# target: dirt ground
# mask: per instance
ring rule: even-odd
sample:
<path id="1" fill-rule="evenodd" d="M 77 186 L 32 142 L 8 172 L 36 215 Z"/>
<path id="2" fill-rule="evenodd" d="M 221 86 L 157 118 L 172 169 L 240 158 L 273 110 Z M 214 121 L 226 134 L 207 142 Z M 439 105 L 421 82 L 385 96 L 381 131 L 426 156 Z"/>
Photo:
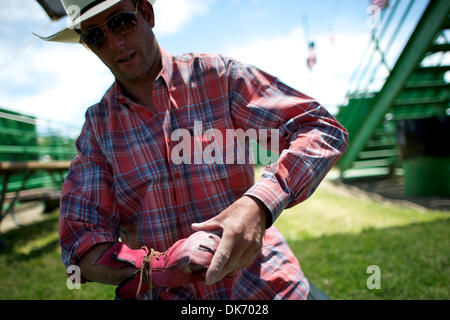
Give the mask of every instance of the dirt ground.
<path id="1" fill-rule="evenodd" d="M 17 207 L 14 211 L 14 215 L 9 214 L 1 221 L 0 228 L 0 233 L 4 233 L 10 230 L 18 228 L 21 225 L 26 225 L 40 221 L 46 218 L 45 214 L 43 213 L 44 209 L 44 204 L 39 202 L 29 202 L 31 203 L 22 204 Z"/>
<path id="2" fill-rule="evenodd" d="M 324 187 L 330 188 L 337 192 L 355 195 L 356 194 L 362 197 L 378 201 L 395 203 L 402 206 L 415 208 L 421 210 L 437 210 L 450 211 L 450 197 L 416 197 L 406 196 L 404 193 L 404 185 L 402 176 L 385 176 L 383 177 L 371 177 L 347 179 L 344 181 L 338 180 L 326 181 Z"/>

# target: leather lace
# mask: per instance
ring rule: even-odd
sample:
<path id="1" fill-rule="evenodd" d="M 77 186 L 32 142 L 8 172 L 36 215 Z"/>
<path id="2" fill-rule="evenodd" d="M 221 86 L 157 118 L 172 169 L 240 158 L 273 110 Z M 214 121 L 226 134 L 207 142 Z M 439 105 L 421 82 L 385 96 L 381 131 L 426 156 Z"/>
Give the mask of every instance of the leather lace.
<path id="1" fill-rule="evenodd" d="M 138 297 L 142 286 L 142 282 L 145 281 L 147 285 L 149 296 L 151 301 L 152 299 L 152 289 L 153 291 L 152 282 L 152 266 L 153 258 L 155 251 L 154 249 L 151 249 L 149 254 L 147 254 L 144 258 L 141 269 L 140 279 L 138 287 L 136 294 L 136 298 Z"/>
<path id="2" fill-rule="evenodd" d="M 151 248 L 149 253 L 145 256 L 140 271 L 140 278 L 138 288 L 136 294 L 136 298 L 139 296 L 143 281 L 147 284 L 150 300 L 152 300 L 152 294 L 153 286 L 152 277 L 153 267 L 152 269 L 153 257 L 158 261 L 161 257 L 166 258 L 168 251 L 160 252 L 155 250 Z"/>

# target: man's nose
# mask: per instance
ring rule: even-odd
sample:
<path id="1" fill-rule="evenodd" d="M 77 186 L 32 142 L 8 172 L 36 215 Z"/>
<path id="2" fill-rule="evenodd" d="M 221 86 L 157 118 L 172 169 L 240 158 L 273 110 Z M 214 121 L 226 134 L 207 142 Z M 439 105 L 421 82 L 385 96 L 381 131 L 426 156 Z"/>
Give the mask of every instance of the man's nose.
<path id="1" fill-rule="evenodd" d="M 126 41 L 124 35 L 119 33 L 120 34 L 116 34 L 107 28 L 106 28 L 105 32 L 107 40 L 107 44 L 109 48 L 109 49 L 114 50 L 120 49 L 124 47 L 126 43 Z"/>

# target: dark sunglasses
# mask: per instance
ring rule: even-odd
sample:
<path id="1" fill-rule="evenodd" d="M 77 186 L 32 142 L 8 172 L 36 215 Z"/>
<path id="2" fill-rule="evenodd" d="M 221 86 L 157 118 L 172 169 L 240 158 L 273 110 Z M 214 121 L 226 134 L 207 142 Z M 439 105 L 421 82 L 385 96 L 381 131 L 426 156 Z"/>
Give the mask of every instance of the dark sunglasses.
<path id="1" fill-rule="evenodd" d="M 98 50 L 102 48 L 105 43 L 106 39 L 106 35 L 103 27 L 106 25 L 109 30 L 115 35 L 122 35 L 127 34 L 136 30 L 138 21 L 137 22 L 137 18 L 138 6 L 139 2 L 138 0 L 135 12 L 125 11 L 117 14 L 111 17 L 105 22 L 99 26 L 95 26 L 81 33 L 80 37 L 80 41 L 84 44 L 89 48 L 93 50 Z"/>

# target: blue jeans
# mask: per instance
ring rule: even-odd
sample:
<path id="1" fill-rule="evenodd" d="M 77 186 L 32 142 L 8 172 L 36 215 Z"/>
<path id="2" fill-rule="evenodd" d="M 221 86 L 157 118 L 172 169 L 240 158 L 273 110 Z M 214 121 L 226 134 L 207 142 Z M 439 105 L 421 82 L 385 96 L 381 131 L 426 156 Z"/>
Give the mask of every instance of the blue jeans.
<path id="1" fill-rule="evenodd" d="M 310 290 L 307 300 L 330 300 L 330 298 L 322 291 L 315 286 L 308 280 L 310 286 Z"/>
<path id="2" fill-rule="evenodd" d="M 308 280 L 310 288 L 310 291 L 308 295 L 307 300 L 330 300 L 330 298 L 322 291 L 315 286 Z M 123 300 L 117 296 L 115 296 L 115 300 Z M 159 297 L 155 300 L 160 300 Z"/>

